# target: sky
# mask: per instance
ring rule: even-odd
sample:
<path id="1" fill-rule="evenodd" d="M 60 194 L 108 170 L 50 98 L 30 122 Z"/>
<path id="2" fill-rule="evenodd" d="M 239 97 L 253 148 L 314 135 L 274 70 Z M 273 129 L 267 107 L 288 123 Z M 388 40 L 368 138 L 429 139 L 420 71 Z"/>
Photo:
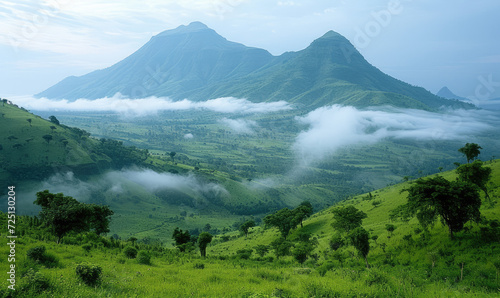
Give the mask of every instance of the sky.
<path id="1" fill-rule="evenodd" d="M 485 100 L 500 96 L 500 17 L 500 1 L 492 0 L 473 1 L 455 0 L 432 1 L 428 0 L 361 0 L 354 1 L 320 0 L 295 0 L 289 1 L 253 0 L 132 0 L 117 2 L 98 0 L 3 0 L 0 5 L 0 97 L 31 95 L 42 91 L 71 75 L 80 75 L 110 66 L 136 51 L 154 35 L 199 20 L 229 40 L 265 49 L 275 55 L 306 48 L 313 40 L 332 30 L 344 35 L 370 63 L 392 76 L 435 93 L 444 85 L 460 96 Z"/>

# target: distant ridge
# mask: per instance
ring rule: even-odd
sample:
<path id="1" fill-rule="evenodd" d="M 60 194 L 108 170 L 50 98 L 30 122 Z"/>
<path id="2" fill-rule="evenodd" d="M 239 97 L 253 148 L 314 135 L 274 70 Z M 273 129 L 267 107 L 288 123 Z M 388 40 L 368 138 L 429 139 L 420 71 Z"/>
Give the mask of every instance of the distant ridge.
<path id="1" fill-rule="evenodd" d="M 334 31 L 330 31 L 314 41 L 304 50 L 285 53 L 279 56 L 273 56 L 266 50 L 250 47 L 229 41 L 202 23 L 194 22 L 158 34 L 133 54 L 121 61 L 105 69 L 95 71 L 79 77 L 69 77 L 35 96 L 40 97 L 74 100 L 81 98 L 94 99 L 113 96 L 118 92 L 128 97 L 137 98 L 152 96 L 163 96 L 178 100 L 186 98 L 195 101 L 227 96 L 246 98 L 255 102 L 285 100 L 303 107 L 312 108 L 332 104 L 342 104 L 364 107 L 382 105 L 390 105 L 399 107 L 435 110 L 443 106 L 470 108 L 470 105 L 434 95 L 423 88 L 412 86 L 385 74 L 367 62 L 348 40 Z"/>
<path id="2" fill-rule="evenodd" d="M 464 97 L 461 97 L 453 93 L 448 87 L 444 86 L 438 91 L 436 95 L 447 99 L 462 100 L 460 101 L 470 102 L 470 100 Z"/>

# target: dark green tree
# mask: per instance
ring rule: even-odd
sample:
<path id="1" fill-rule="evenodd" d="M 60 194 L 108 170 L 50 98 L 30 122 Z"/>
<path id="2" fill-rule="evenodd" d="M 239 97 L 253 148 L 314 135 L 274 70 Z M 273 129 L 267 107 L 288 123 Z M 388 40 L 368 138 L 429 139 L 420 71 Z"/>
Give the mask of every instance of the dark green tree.
<path id="1" fill-rule="evenodd" d="M 295 215 L 293 211 L 287 208 L 283 208 L 275 213 L 268 215 L 263 219 L 264 223 L 268 226 L 277 227 L 284 239 L 286 239 L 291 229 L 297 225 L 297 222 L 294 221 Z"/>
<path id="2" fill-rule="evenodd" d="M 466 143 L 466 145 L 458 150 L 460 152 L 466 156 L 467 162 L 468 163 L 472 160 L 473 160 L 480 154 L 480 150 L 478 149 L 484 149 L 475 143 Z"/>
<path id="3" fill-rule="evenodd" d="M 485 193 L 485 196 L 488 201 L 490 201 L 490 199 L 487 188 L 487 184 L 491 177 L 492 169 L 488 167 L 483 167 L 483 162 L 479 160 L 475 160 L 475 161 L 469 164 L 465 164 L 460 166 L 456 169 L 457 174 L 459 175 L 458 179 L 462 181 L 467 181 L 474 184 Z"/>
<path id="4" fill-rule="evenodd" d="M 461 231 L 465 223 L 471 220 L 480 221 L 480 210 L 481 202 L 477 187 L 469 182 L 457 180 L 451 182 L 440 176 L 431 178 L 418 180 L 409 188 L 402 191 L 408 191 L 406 209 L 412 216 L 416 216 L 422 226 L 426 227 L 434 223 L 439 215 L 443 223 L 447 225 L 449 229 L 450 237 L 453 238 L 453 233 Z"/>
<path id="5" fill-rule="evenodd" d="M 239 230 L 240 229 L 245 235 L 246 238 L 248 234 L 250 228 L 255 226 L 255 222 L 254 220 L 250 220 L 245 222 L 240 226 Z"/>
<path id="6" fill-rule="evenodd" d="M 257 254 L 261 257 L 262 257 L 269 251 L 269 247 L 265 245 L 259 244 L 261 245 L 258 245 L 254 248 Z"/>
<path id="7" fill-rule="evenodd" d="M 93 229 L 97 232 L 102 232 L 106 230 L 109 223 L 109 218 L 113 212 L 107 207 L 81 203 L 69 196 L 65 196 L 61 193 L 53 194 L 46 190 L 36 194 L 37 198 L 34 202 L 34 204 L 41 206 L 40 216 L 44 225 L 50 229 L 57 238 L 57 243 L 59 243 L 63 236 L 70 232 L 76 232 L 76 233 L 89 231 Z"/>
<path id="8" fill-rule="evenodd" d="M 48 134 L 44 135 L 41 137 L 49 144 L 50 142 L 53 138 L 53 136 Z"/>
<path id="9" fill-rule="evenodd" d="M 270 245 L 273 249 L 277 258 L 284 256 L 286 256 L 290 254 L 290 250 L 293 246 L 293 243 L 281 237 L 273 241 Z"/>
<path id="10" fill-rule="evenodd" d="M 177 247 L 182 252 L 184 252 L 189 244 L 190 244 L 191 238 L 189 231 L 183 231 L 177 227 L 176 227 L 173 233 L 172 238 L 175 242 Z"/>
<path id="11" fill-rule="evenodd" d="M 60 123 L 58 119 L 54 116 L 49 116 L 49 118 L 50 122 L 55 123 L 53 124 L 59 125 Z"/>
<path id="12" fill-rule="evenodd" d="M 369 241 L 369 233 L 362 227 L 358 227 L 353 230 L 349 232 L 348 237 L 353 246 L 354 246 L 359 253 L 364 259 L 366 264 L 366 267 L 369 268 L 369 265 L 367 260 L 367 256 L 369 252 L 370 248 Z"/>
<path id="13" fill-rule="evenodd" d="M 348 233 L 352 230 L 356 228 L 361 226 L 363 219 L 367 217 L 366 213 L 363 212 L 351 205 L 337 208 L 332 211 L 334 215 L 334 222 L 332 223 L 332 227 L 337 230 L 341 232 Z"/>
<path id="14" fill-rule="evenodd" d="M 207 245 L 211 242 L 213 237 L 210 233 L 206 232 L 202 232 L 199 236 L 198 239 L 198 243 L 200 251 L 201 257 L 206 257 L 206 249 Z"/>
<path id="15" fill-rule="evenodd" d="M 109 228 L 110 218 L 114 213 L 108 206 L 92 204 L 89 206 L 91 214 L 90 220 L 91 222 L 91 227 L 97 235 L 108 233 L 110 231 Z"/>
<path id="16" fill-rule="evenodd" d="M 294 221 L 300 223 L 301 227 L 303 227 L 303 220 L 309 217 L 313 214 L 313 208 L 311 203 L 307 201 L 303 201 L 299 206 L 294 209 L 293 208 L 294 216 Z"/>
<path id="17" fill-rule="evenodd" d="M 392 237 L 392 234 L 393 232 L 396 228 L 396 226 L 392 224 L 386 224 L 386 229 L 390 234 L 389 238 L 390 237 Z"/>
<path id="18" fill-rule="evenodd" d="M 26 120 L 29 122 L 30 128 L 32 125 L 32 120 L 33 119 L 29 118 Z"/>
<path id="19" fill-rule="evenodd" d="M 176 154 L 176 152 L 173 152 L 173 151 L 169 153 L 170 158 L 171 156 L 172 162 L 174 162 L 174 158 Z"/>

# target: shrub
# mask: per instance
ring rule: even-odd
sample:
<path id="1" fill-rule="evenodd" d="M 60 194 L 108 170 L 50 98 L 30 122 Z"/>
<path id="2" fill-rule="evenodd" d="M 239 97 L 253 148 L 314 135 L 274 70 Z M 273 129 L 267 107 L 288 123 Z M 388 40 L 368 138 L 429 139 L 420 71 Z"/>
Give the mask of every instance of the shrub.
<path id="1" fill-rule="evenodd" d="M 82 248 L 87 252 L 91 252 L 90 251 L 92 247 L 92 245 L 90 244 L 84 244 L 83 246 L 82 244 Z"/>
<path id="2" fill-rule="evenodd" d="M 139 264 L 151 265 L 151 256 L 149 252 L 142 250 L 138 252 L 137 256 L 137 260 Z"/>
<path id="3" fill-rule="evenodd" d="M 79 278 L 86 284 L 90 286 L 93 286 L 99 284 L 101 279 L 102 269 L 102 268 L 96 265 L 90 264 L 81 264 L 76 267 L 76 273 Z"/>
<path id="4" fill-rule="evenodd" d="M 45 246 L 41 245 L 43 246 L 37 246 L 30 248 L 27 252 L 27 257 L 32 260 L 36 262 L 37 261 L 41 262 L 44 258 L 46 250 Z"/>
<path id="5" fill-rule="evenodd" d="M 334 263 L 330 261 L 327 261 L 318 267 L 317 270 L 320 275 L 321 276 L 325 276 L 326 272 L 327 272 L 333 268 L 335 267 Z"/>
<path id="6" fill-rule="evenodd" d="M 253 249 L 242 249 L 237 251 L 237 258 L 244 259 L 249 259 L 253 252 Z"/>
<path id="7" fill-rule="evenodd" d="M 41 264 L 48 268 L 52 268 L 57 266 L 58 265 L 58 261 L 57 257 L 53 255 L 46 252 L 46 250 L 45 246 L 41 245 L 42 246 L 36 246 L 31 248 L 27 251 L 27 255 L 28 259 Z"/>
<path id="8" fill-rule="evenodd" d="M 51 286 L 49 280 L 49 279 L 39 272 L 35 272 L 34 268 L 30 268 L 24 277 L 25 283 L 22 287 L 22 290 L 29 292 L 36 293 L 40 293 L 50 288 Z"/>
<path id="9" fill-rule="evenodd" d="M 203 263 L 197 263 L 195 264 L 194 264 L 193 268 L 196 269 L 204 269 L 205 267 Z"/>
<path id="10" fill-rule="evenodd" d="M 124 251 L 123 250 L 125 256 L 130 259 L 136 258 L 137 254 L 137 249 L 129 246 L 125 248 Z"/>

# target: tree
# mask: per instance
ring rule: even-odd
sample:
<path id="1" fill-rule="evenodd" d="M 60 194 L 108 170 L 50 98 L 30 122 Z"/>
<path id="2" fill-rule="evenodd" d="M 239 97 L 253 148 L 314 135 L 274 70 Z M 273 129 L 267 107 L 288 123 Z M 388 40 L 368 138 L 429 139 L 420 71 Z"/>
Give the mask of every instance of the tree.
<path id="1" fill-rule="evenodd" d="M 458 150 L 460 152 L 466 156 L 467 162 L 468 163 L 472 160 L 473 160 L 480 154 L 480 150 L 478 149 L 484 149 L 475 143 L 466 143 L 466 145 Z"/>
<path id="2" fill-rule="evenodd" d="M 177 227 L 176 227 L 173 233 L 172 237 L 180 251 L 183 252 L 185 251 L 191 240 L 191 236 L 190 234 L 187 230 L 183 232 L 182 230 Z"/>
<path id="3" fill-rule="evenodd" d="M 48 134 L 41 137 L 49 144 L 52 139 L 53 139 L 52 135 L 50 135 Z"/>
<path id="4" fill-rule="evenodd" d="M 54 116 L 52 115 L 53 116 L 49 116 L 49 118 L 50 122 L 51 122 L 57 125 L 60 125 L 60 123 L 58 119 Z"/>
<path id="5" fill-rule="evenodd" d="M 351 231 L 348 236 L 352 244 L 356 249 L 361 256 L 365 259 L 366 267 L 369 268 L 369 265 L 367 260 L 367 256 L 369 252 L 370 248 L 369 243 L 369 233 L 362 227 L 357 227 L 357 228 Z"/>
<path id="6" fill-rule="evenodd" d="M 262 257 L 269 251 L 269 247 L 265 245 L 260 244 L 258 245 L 254 248 L 257 254 L 261 257 Z"/>
<path id="7" fill-rule="evenodd" d="M 91 217 L 90 215 L 91 226 L 95 233 L 98 235 L 104 234 L 110 232 L 109 228 L 110 218 L 114 213 L 108 206 L 92 204 L 89 205 L 91 212 Z"/>
<path id="8" fill-rule="evenodd" d="M 487 184 L 491 177 L 492 168 L 487 167 L 483 167 L 483 162 L 479 160 L 475 160 L 473 163 L 467 164 L 462 165 L 456 169 L 457 174 L 459 175 L 458 179 L 462 181 L 467 181 L 475 185 L 484 192 L 487 200 L 490 201 L 490 199 L 487 188 Z"/>
<path id="9" fill-rule="evenodd" d="M 206 249 L 207 245 L 211 242 L 213 237 L 210 233 L 206 232 L 202 232 L 199 236 L 198 238 L 198 242 L 200 250 L 201 257 L 206 257 Z"/>
<path id="10" fill-rule="evenodd" d="M 291 229 L 298 224 L 294 221 L 294 215 L 293 211 L 287 208 L 284 208 L 271 215 L 267 215 L 263 220 L 266 225 L 269 226 L 277 227 L 281 234 L 285 240 L 289 233 Z"/>
<path id="11" fill-rule="evenodd" d="M 212 228 L 210 224 L 208 223 L 204 226 L 203 230 L 206 232 L 209 232 Z"/>
<path id="12" fill-rule="evenodd" d="M 290 250 L 293 246 L 292 242 L 289 241 L 283 238 L 279 238 L 270 243 L 270 245 L 273 249 L 277 258 L 288 255 L 290 254 Z"/>
<path id="13" fill-rule="evenodd" d="M 32 125 L 32 119 L 31 118 L 27 118 L 29 119 L 25 119 L 29 122 L 30 128 Z"/>
<path id="14" fill-rule="evenodd" d="M 406 208 L 410 215 L 416 216 L 422 226 L 426 227 L 434 223 L 438 215 L 449 228 L 450 237 L 453 238 L 453 233 L 461 231 L 465 223 L 471 220 L 480 221 L 480 210 L 481 202 L 477 187 L 469 182 L 459 180 L 451 182 L 438 175 L 437 177 L 417 180 L 412 186 L 407 189 L 403 190 L 408 192 Z"/>
<path id="15" fill-rule="evenodd" d="M 255 221 L 253 220 L 249 220 L 242 224 L 239 229 L 245 234 L 245 237 L 247 237 L 248 233 L 250 228 L 255 226 Z"/>
<path id="16" fill-rule="evenodd" d="M 388 238 L 391 237 L 393 232 L 396 228 L 396 226 L 392 224 L 386 224 L 386 230 L 390 233 L 390 237 L 389 235 Z"/>
<path id="17" fill-rule="evenodd" d="M 171 157 L 173 164 L 174 162 L 174 157 L 176 154 L 176 152 L 173 152 L 173 151 L 169 153 L 169 156 Z"/>
<path id="18" fill-rule="evenodd" d="M 313 214 L 313 208 L 311 203 L 307 201 L 303 201 L 299 206 L 294 209 L 293 208 L 294 216 L 294 221 L 300 223 L 301 227 L 303 227 L 303 220 L 309 217 Z"/>
<path id="19" fill-rule="evenodd" d="M 109 217 L 114 213 L 106 206 L 100 206 L 92 204 L 84 204 L 69 196 L 65 196 L 61 193 L 53 194 L 46 190 L 36 194 L 37 198 L 34 202 L 34 204 L 41 206 L 40 216 L 44 225 L 48 227 L 57 238 L 57 243 L 59 243 L 63 236 L 70 232 L 76 232 L 76 233 L 89 231 L 93 229 L 99 234 L 108 231 Z"/>
<path id="20" fill-rule="evenodd" d="M 335 209 L 331 212 L 334 214 L 334 222 L 332 223 L 332 227 L 337 230 L 341 232 L 348 233 L 352 230 L 356 228 L 361 226 L 363 219 L 367 217 L 366 213 L 362 212 L 350 204 L 349 206 L 341 207 Z"/>

